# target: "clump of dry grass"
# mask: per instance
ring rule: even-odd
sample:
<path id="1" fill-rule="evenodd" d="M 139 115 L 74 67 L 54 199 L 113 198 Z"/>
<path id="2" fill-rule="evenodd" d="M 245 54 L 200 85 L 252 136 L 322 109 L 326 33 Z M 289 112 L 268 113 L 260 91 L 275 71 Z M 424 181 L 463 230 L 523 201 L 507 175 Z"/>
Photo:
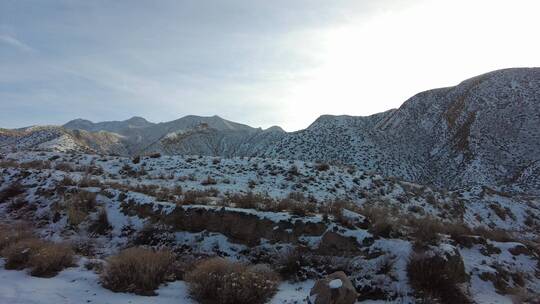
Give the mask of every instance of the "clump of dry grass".
<path id="1" fill-rule="evenodd" d="M 35 253 L 30 256 L 29 265 L 31 269 L 31 275 L 41 277 L 52 277 L 65 268 L 74 266 L 74 252 L 68 245 L 49 242 L 44 242 L 42 246 Z"/>
<path id="2" fill-rule="evenodd" d="M 33 238 L 27 238 L 11 244 L 2 250 L 1 254 L 6 260 L 5 269 L 21 269 L 30 268 L 30 274 L 34 276 L 43 277 L 52 277 L 65 268 L 70 267 L 74 265 L 74 253 L 69 246 Z"/>
<path id="3" fill-rule="evenodd" d="M 155 291 L 161 283 L 165 282 L 172 270 L 171 267 L 174 262 L 174 255 L 170 252 L 165 250 L 157 251 L 140 247 L 132 247 L 124 250 L 114 256 L 109 257 L 106 265 L 101 276 L 101 282 L 104 287 L 116 292 L 132 292 L 141 295 L 155 295 Z"/>
<path id="4" fill-rule="evenodd" d="M 217 184 L 217 180 L 211 177 L 212 176 L 207 176 L 207 178 L 201 181 L 201 185 L 206 186 L 212 185 L 216 185 Z"/>
<path id="5" fill-rule="evenodd" d="M 3 203 L 9 200 L 9 199 L 17 196 L 24 193 L 25 191 L 24 187 L 19 183 L 16 182 L 11 184 L 7 187 L 0 191 L 0 203 Z"/>
<path id="6" fill-rule="evenodd" d="M 51 167 L 51 165 L 49 161 L 37 160 L 32 160 L 34 161 L 25 162 L 20 164 L 20 167 L 24 169 L 32 169 L 39 170 L 50 169 Z"/>
<path id="7" fill-rule="evenodd" d="M 262 264 L 249 266 L 241 263 L 230 262 L 221 258 L 212 258 L 202 262 L 193 270 L 186 275 L 185 279 L 188 284 L 191 295 L 198 301 L 203 304 L 260 304 L 265 303 L 276 293 L 279 280 L 279 276 L 268 267 Z"/>
<path id="8" fill-rule="evenodd" d="M 412 252 L 407 268 L 407 273 L 411 286 L 417 291 L 418 295 L 424 299 L 437 299 L 442 303 L 471 303 L 469 299 L 463 293 L 458 284 L 467 280 L 462 260 L 457 262 L 458 256 L 451 262 L 444 257 L 434 255 L 429 255 L 422 252 Z"/>
<path id="9" fill-rule="evenodd" d="M 109 221 L 107 212 L 105 208 L 104 208 L 100 210 L 99 211 L 96 218 L 92 223 L 89 228 L 89 230 L 93 233 L 101 235 L 104 235 L 112 229 L 112 227 Z"/>
<path id="10" fill-rule="evenodd" d="M 33 238 L 33 232 L 28 228 L 28 224 L 24 223 L 17 223 L 15 224 L 0 224 L 0 251 L 12 244 L 24 239 Z"/>
<path id="11" fill-rule="evenodd" d="M 91 192 L 83 191 L 78 191 L 75 193 L 67 195 L 65 201 L 67 212 L 68 222 L 71 227 L 78 227 L 82 222 L 86 220 L 90 212 L 95 210 L 97 204 L 96 199 L 96 194 Z"/>

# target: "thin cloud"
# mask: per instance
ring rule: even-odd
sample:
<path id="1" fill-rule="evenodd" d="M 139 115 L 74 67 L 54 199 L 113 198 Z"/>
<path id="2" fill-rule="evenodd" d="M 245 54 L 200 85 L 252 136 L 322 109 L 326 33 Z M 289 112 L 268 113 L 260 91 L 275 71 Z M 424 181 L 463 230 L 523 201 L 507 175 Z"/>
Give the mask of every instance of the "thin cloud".
<path id="1" fill-rule="evenodd" d="M 12 36 L 4 34 L 0 34 L 0 43 L 13 47 L 24 52 L 31 53 L 37 52 L 36 51 L 36 50 L 20 40 Z"/>

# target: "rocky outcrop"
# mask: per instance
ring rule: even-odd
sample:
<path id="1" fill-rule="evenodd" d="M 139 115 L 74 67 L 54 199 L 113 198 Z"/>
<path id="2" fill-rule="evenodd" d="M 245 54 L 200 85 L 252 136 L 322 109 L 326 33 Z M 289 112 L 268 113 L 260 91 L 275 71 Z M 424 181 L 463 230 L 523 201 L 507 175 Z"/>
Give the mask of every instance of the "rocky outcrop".
<path id="1" fill-rule="evenodd" d="M 301 237 L 315 237 L 325 235 L 322 242 L 326 252 L 337 249 L 346 248 L 350 251 L 354 250 L 352 240 L 348 238 L 340 239 L 336 233 L 331 233 L 332 237 L 326 236 L 327 224 L 317 219 L 288 217 L 285 213 L 278 213 L 282 218 L 264 217 L 264 212 L 256 212 L 252 210 L 242 210 L 238 209 L 201 206 L 180 206 L 166 212 L 149 204 L 134 204 L 124 203 L 122 207 L 124 213 L 150 219 L 155 222 L 163 223 L 177 231 L 200 232 L 204 231 L 220 233 L 226 236 L 233 242 L 255 247 L 264 239 L 271 242 L 298 243 Z"/>
<path id="2" fill-rule="evenodd" d="M 344 272 L 340 271 L 329 275 L 325 278 L 317 281 L 312 289 L 308 298 L 308 303 L 313 304 L 355 304 L 358 294 L 355 289 L 350 280 Z"/>

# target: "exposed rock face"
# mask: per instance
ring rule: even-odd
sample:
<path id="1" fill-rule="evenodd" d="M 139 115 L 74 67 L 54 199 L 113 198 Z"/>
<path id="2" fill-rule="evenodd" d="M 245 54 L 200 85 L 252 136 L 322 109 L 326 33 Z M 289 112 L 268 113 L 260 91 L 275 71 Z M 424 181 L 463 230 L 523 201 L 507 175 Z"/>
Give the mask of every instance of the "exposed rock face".
<path id="1" fill-rule="evenodd" d="M 360 247 L 358 243 L 354 237 L 347 237 L 332 231 L 327 231 L 323 236 L 320 244 L 318 250 L 320 254 L 325 255 L 338 255 L 342 256 L 353 255 L 351 256 L 358 255 L 360 251 Z"/>
<path id="2" fill-rule="evenodd" d="M 325 223 L 317 221 L 304 221 L 300 219 L 295 220 L 289 218 L 278 220 L 259 217 L 258 215 L 233 210 L 229 208 L 207 208 L 199 206 L 191 206 L 178 207 L 169 213 L 164 213 L 154 210 L 152 205 L 133 205 L 125 204 L 123 209 L 125 213 L 150 218 L 168 225 L 178 231 L 199 232 L 204 231 L 220 233 L 228 237 L 231 241 L 249 246 L 256 246 L 264 239 L 275 242 L 297 243 L 301 236 L 322 236 L 328 228 Z"/>
<path id="3" fill-rule="evenodd" d="M 329 275 L 325 278 L 317 281 L 311 291 L 308 299 L 308 303 L 313 304 L 355 304 L 358 295 L 350 280 L 344 272 L 340 271 Z"/>

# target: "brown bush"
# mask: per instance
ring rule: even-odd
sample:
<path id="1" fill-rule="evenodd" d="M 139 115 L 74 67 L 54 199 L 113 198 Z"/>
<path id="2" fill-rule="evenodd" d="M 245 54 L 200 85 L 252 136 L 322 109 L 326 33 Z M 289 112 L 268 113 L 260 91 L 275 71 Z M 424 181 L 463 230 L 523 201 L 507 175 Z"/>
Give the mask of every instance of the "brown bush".
<path id="1" fill-rule="evenodd" d="M 5 269 L 19 269 L 30 268 L 31 275 L 41 277 L 50 277 L 54 276 L 60 271 L 68 267 L 73 266 L 74 262 L 74 254 L 70 247 L 62 244 L 58 244 L 33 238 L 21 240 L 8 246 L 2 252 L 2 256 L 6 258 Z"/>
<path id="2" fill-rule="evenodd" d="M 429 217 L 417 218 L 413 217 L 409 218 L 409 224 L 413 230 L 412 235 L 414 237 L 416 246 L 436 245 L 440 239 L 439 233 L 443 232 L 444 230 L 443 224 L 439 221 L 433 218 L 428 216 Z"/>
<path id="3" fill-rule="evenodd" d="M 19 183 L 13 183 L 4 189 L 0 191 L 0 203 L 4 203 L 5 202 L 9 199 L 24 193 L 25 191 L 24 187 Z"/>
<path id="4" fill-rule="evenodd" d="M 268 267 L 262 264 L 249 266 L 240 263 L 230 262 L 221 258 L 212 258 L 202 262 L 192 271 L 187 274 L 185 278 L 189 286 L 189 290 L 192 296 L 198 301 L 203 304 L 259 304 L 266 303 L 276 292 L 279 281 L 279 277 Z"/>
<path id="5" fill-rule="evenodd" d="M 31 269 L 30 274 L 34 276 L 43 277 L 52 277 L 65 268 L 74 266 L 74 252 L 70 247 L 64 244 L 58 244 L 50 242 L 44 242 L 42 246 L 37 248 L 38 250 L 30 256 L 29 265 Z"/>
<path id="6" fill-rule="evenodd" d="M 303 264 L 305 263 L 304 258 L 304 254 L 297 248 L 291 248 L 286 250 L 278 255 L 276 265 L 276 269 L 284 279 L 290 279 L 297 280 L 298 276 L 302 269 Z"/>
<path id="7" fill-rule="evenodd" d="M 4 224 L 0 224 L 0 251 L 12 244 L 24 239 L 32 238 L 34 233 L 29 229 L 27 224 L 23 223 L 17 224 L 10 224 L 12 225 Z"/>
<path id="8" fill-rule="evenodd" d="M 245 209 L 272 209 L 275 203 L 273 199 L 265 195 L 260 194 L 251 192 L 247 192 L 249 193 L 243 194 L 237 193 L 227 196 L 224 200 L 227 205 Z"/>
<path id="9" fill-rule="evenodd" d="M 0 162 L 0 168 L 15 168 L 19 167 L 19 163 L 13 160 L 3 160 L 1 161 Z"/>
<path id="10" fill-rule="evenodd" d="M 97 204 L 96 199 L 96 194 L 91 192 L 83 191 L 78 191 L 75 193 L 69 194 L 66 199 L 66 205 L 68 218 L 68 222 L 72 227 L 76 227 L 85 220 L 90 212 L 95 210 Z"/>
<path id="11" fill-rule="evenodd" d="M 20 164 L 20 167 L 24 169 L 32 169 L 39 170 L 50 169 L 51 167 L 50 163 L 49 161 L 37 160 L 32 160 L 34 161 L 25 162 Z"/>
<path id="12" fill-rule="evenodd" d="M 184 192 L 183 197 L 178 203 L 184 205 L 203 204 L 203 205 L 207 204 L 212 200 L 208 198 L 211 197 L 217 197 L 219 194 L 219 190 L 218 190 L 214 188 L 208 188 L 210 189 L 202 190 L 189 190 Z"/>
<path id="13" fill-rule="evenodd" d="M 97 217 L 92 223 L 89 228 L 89 230 L 93 233 L 101 235 L 104 235 L 112 229 L 112 227 L 109 221 L 107 212 L 105 208 L 103 208 L 98 212 Z"/>
<path id="14" fill-rule="evenodd" d="M 79 182 L 79 187 L 87 188 L 88 187 L 99 187 L 101 186 L 101 182 L 97 179 L 93 178 L 88 175 L 85 175 Z"/>
<path id="15" fill-rule="evenodd" d="M 151 152 L 153 153 L 149 153 L 145 156 L 148 156 L 150 158 L 160 158 L 161 156 L 162 155 L 158 152 Z"/>
<path id="16" fill-rule="evenodd" d="M 330 169 L 330 165 L 327 163 L 316 163 L 318 164 L 314 164 L 316 165 L 314 166 L 317 171 L 326 171 Z"/>
<path id="17" fill-rule="evenodd" d="M 451 263 L 444 257 L 428 255 L 424 253 L 419 253 L 413 252 L 407 266 L 407 274 L 411 285 L 421 298 L 428 299 L 438 298 L 443 303 L 472 303 L 464 294 L 458 285 L 466 280 L 466 275 L 464 270 L 463 261 Z M 460 258 L 459 256 L 454 258 Z"/>
<path id="18" fill-rule="evenodd" d="M 508 232 L 501 229 L 492 229 L 482 226 L 481 226 L 474 229 L 473 228 L 473 233 L 477 235 L 479 235 L 487 239 L 488 239 L 499 242 L 508 242 L 513 241 L 516 239 L 515 238 L 511 236 Z"/>
<path id="19" fill-rule="evenodd" d="M 62 162 L 58 163 L 54 166 L 55 170 L 67 172 L 72 172 L 74 171 L 74 167 L 69 163 L 65 162 Z"/>
<path id="20" fill-rule="evenodd" d="M 141 295 L 155 295 L 155 291 L 168 277 L 171 273 L 171 266 L 174 262 L 174 255 L 168 251 L 157 251 L 140 247 L 133 247 L 122 251 L 117 255 L 109 257 L 100 279 L 103 286 L 115 292 L 132 292 Z"/>
<path id="21" fill-rule="evenodd" d="M 201 181 L 201 185 L 206 186 L 212 185 L 216 185 L 217 184 L 217 180 L 211 177 L 212 176 L 207 176 L 207 178 Z"/>
<path id="22" fill-rule="evenodd" d="M 20 270 L 28 267 L 31 254 L 37 252 L 40 247 L 43 246 L 44 241 L 37 239 L 32 238 L 30 239 L 24 239 L 14 243 L 8 246 L 2 250 L 1 255 L 6 259 L 5 266 L 6 269 L 15 269 Z"/>

